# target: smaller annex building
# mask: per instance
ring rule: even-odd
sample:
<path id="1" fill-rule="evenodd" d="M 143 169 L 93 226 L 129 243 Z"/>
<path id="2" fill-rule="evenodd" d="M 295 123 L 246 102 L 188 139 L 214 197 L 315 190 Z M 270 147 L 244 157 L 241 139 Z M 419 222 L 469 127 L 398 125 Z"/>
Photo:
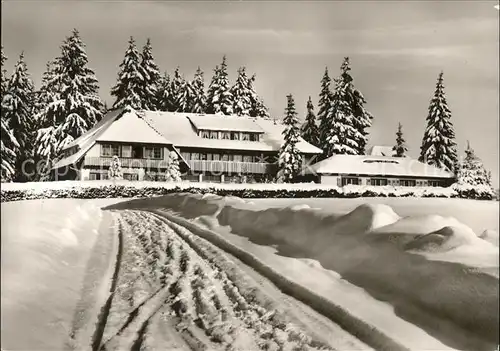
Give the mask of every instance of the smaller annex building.
<path id="1" fill-rule="evenodd" d="M 392 186 L 425 187 L 429 186 L 434 187 L 446 187 L 451 185 L 454 181 L 454 174 L 433 166 L 423 163 L 409 157 L 392 157 L 392 147 L 382 146 L 375 146 L 368 150 L 367 155 L 336 155 L 309 166 L 305 171 L 308 178 L 325 185 L 343 186 L 347 185 Z"/>

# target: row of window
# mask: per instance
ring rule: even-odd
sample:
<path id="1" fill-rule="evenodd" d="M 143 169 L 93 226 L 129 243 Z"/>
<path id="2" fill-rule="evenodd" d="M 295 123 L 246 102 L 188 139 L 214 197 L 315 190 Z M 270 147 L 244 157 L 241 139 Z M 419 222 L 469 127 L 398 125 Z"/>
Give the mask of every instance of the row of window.
<path id="1" fill-rule="evenodd" d="M 108 157 L 117 156 L 122 158 L 155 159 L 163 159 L 163 153 L 164 149 L 161 147 L 150 147 L 126 145 L 102 144 L 101 147 L 101 157 Z"/>
<path id="2" fill-rule="evenodd" d="M 232 140 L 251 141 L 260 141 L 260 134 L 256 133 L 244 132 L 217 131 L 201 130 L 199 135 L 203 138 L 210 139 Z"/>
<path id="3" fill-rule="evenodd" d="M 274 162 L 274 159 L 270 158 L 268 159 L 264 157 L 251 155 L 226 154 L 212 153 L 200 153 L 180 152 L 184 159 L 189 160 L 215 161 L 221 161 L 244 162 L 256 163 L 269 162 Z"/>
<path id="4" fill-rule="evenodd" d="M 89 174 L 89 180 L 108 180 L 109 178 L 108 173 L 91 172 Z M 123 179 L 127 180 L 134 181 L 138 180 L 138 174 L 136 173 L 123 173 Z"/>
<path id="5" fill-rule="evenodd" d="M 414 187 L 418 185 L 424 185 L 423 181 L 418 181 L 411 179 L 399 179 L 399 186 Z M 341 180 L 342 186 L 349 185 L 349 184 L 356 185 L 361 185 L 361 178 L 353 177 L 342 177 Z M 380 178 L 370 178 L 367 183 L 373 186 L 387 186 L 389 183 L 388 179 Z M 442 186 L 442 182 L 437 180 L 427 180 L 427 186 L 433 187 L 437 187 Z M 394 185 L 394 179 L 393 182 Z"/>

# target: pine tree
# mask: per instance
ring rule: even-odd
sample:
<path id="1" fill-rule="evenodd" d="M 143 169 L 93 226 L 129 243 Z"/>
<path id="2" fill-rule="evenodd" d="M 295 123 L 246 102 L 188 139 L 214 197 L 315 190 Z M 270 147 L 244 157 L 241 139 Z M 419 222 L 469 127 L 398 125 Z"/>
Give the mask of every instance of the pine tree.
<path id="1" fill-rule="evenodd" d="M 181 181 L 181 174 L 179 166 L 179 162 L 177 154 L 175 151 L 171 151 L 169 154 L 168 168 L 167 168 L 165 176 L 166 181 L 170 181 L 175 182 Z"/>
<path id="2" fill-rule="evenodd" d="M 250 84 L 249 79 L 246 73 L 246 68 L 241 66 L 238 70 L 238 75 L 235 84 L 231 87 L 230 92 L 233 98 L 233 113 L 239 116 L 249 116 L 251 111 L 252 105 L 251 97 L 252 93 L 249 89 Z"/>
<path id="3" fill-rule="evenodd" d="M 214 71 L 214 75 L 208 88 L 207 95 L 207 104 L 206 111 L 210 114 L 223 114 L 228 115 L 232 114 L 233 99 L 229 89 L 229 85 L 227 69 L 226 56 L 224 55 L 221 65 L 216 67 Z"/>
<path id="4" fill-rule="evenodd" d="M 21 54 L 8 83 L 6 92 L 2 100 L 2 118 L 8 129 L 12 131 L 12 136 L 16 140 L 19 147 L 15 149 L 15 170 L 14 181 L 25 181 L 30 180 L 29 174 L 34 170 L 29 167 L 34 165 L 26 162 L 32 161 L 33 155 L 33 147 L 36 123 L 33 117 L 34 105 L 34 85 L 28 72 L 27 66 L 24 60 L 24 53 Z"/>
<path id="5" fill-rule="evenodd" d="M 142 99 L 143 95 L 144 78 L 140 62 L 140 55 L 136 47 L 135 40 L 131 37 L 130 37 L 124 59 L 120 66 L 117 84 L 112 89 L 110 94 L 116 98 L 112 108 L 123 108 L 127 106 L 130 106 L 135 109 L 143 109 L 143 103 Z"/>
<path id="6" fill-rule="evenodd" d="M 169 75 L 165 72 L 163 77 L 160 78 L 158 94 L 157 103 L 157 110 L 162 111 L 170 111 L 172 110 L 171 106 L 172 96 L 170 89 L 171 89 L 171 84 Z"/>
<path id="7" fill-rule="evenodd" d="M 61 56 L 56 59 L 56 78 L 57 84 L 60 89 L 58 99 L 48 106 L 49 112 L 54 113 L 59 137 L 58 149 L 60 150 L 67 144 L 79 137 L 92 127 L 102 118 L 103 104 L 98 94 L 98 82 L 93 70 L 88 67 L 88 59 L 85 49 L 85 45 L 82 41 L 78 32 L 75 28 L 72 33 L 63 43 L 61 50 Z"/>
<path id="8" fill-rule="evenodd" d="M 4 50 L 2 45 L 1 47 L 1 55 L 0 59 L 1 69 L 1 85 L 0 90 L 1 88 L 0 95 L 0 102 L 3 97 L 5 92 L 6 92 L 7 88 L 8 81 L 7 72 L 4 67 L 5 67 L 5 63 L 8 57 L 4 54 Z"/>
<path id="9" fill-rule="evenodd" d="M 157 99 L 159 87 L 160 79 L 160 72 L 154 60 L 152 53 L 152 47 L 150 39 L 148 37 L 146 45 L 143 48 L 141 56 L 140 72 L 143 78 L 142 85 L 141 94 L 142 108 L 148 110 L 155 110 L 158 104 Z"/>
<path id="10" fill-rule="evenodd" d="M 37 166 L 37 180 L 48 180 L 49 172 L 51 164 L 55 161 L 58 151 L 58 140 L 56 120 L 56 115 L 53 110 L 49 109 L 49 105 L 59 100 L 59 88 L 57 85 L 57 77 L 54 62 L 47 62 L 46 69 L 42 76 L 41 89 L 36 93 L 35 110 L 35 117 L 38 127 L 35 143 L 35 148 L 34 153 Z"/>
<path id="11" fill-rule="evenodd" d="M 189 91 L 186 92 L 186 83 L 184 77 L 180 73 L 179 67 L 177 67 L 172 78 L 170 82 L 170 111 L 177 112 L 186 112 L 182 110 L 187 107 L 187 101 L 188 101 L 185 97 L 186 94 L 189 94 Z"/>
<path id="12" fill-rule="evenodd" d="M 395 153 L 394 156 L 397 157 L 406 157 L 406 153 L 408 150 L 407 145 L 406 147 L 406 142 L 403 136 L 402 127 L 401 123 L 398 124 L 398 129 L 396 135 L 396 145 L 392 147 L 394 148 L 392 149 Z"/>
<path id="13" fill-rule="evenodd" d="M 314 108 L 310 95 L 307 104 L 307 114 L 304 123 L 301 128 L 301 135 L 304 140 L 315 146 L 319 145 L 319 129 L 317 125 L 316 118 L 314 112 Z"/>
<path id="14" fill-rule="evenodd" d="M 251 106 L 250 113 L 250 117 L 258 117 L 268 119 L 270 119 L 269 111 L 262 98 L 258 96 L 256 92 L 254 87 L 254 83 L 256 79 L 256 75 L 254 74 L 248 80 L 248 88 L 250 99 Z"/>
<path id="15" fill-rule="evenodd" d="M 327 141 L 326 141 L 329 131 L 330 133 L 331 122 L 329 119 L 330 115 L 330 111 L 333 95 L 330 87 L 331 83 L 331 79 L 329 76 L 328 68 L 326 66 L 321 82 L 321 88 L 319 96 L 318 111 L 317 118 L 319 122 L 319 142 L 318 146 L 323 150 L 327 150 Z"/>
<path id="16" fill-rule="evenodd" d="M 467 142 L 467 148 L 465 151 L 465 157 L 462 162 L 459 163 L 457 178 L 458 184 L 475 186 L 480 185 L 491 186 L 491 174 L 485 169 L 483 164 L 479 157 L 476 156 L 474 150 L 470 146 L 469 142 Z"/>
<path id="17" fill-rule="evenodd" d="M 361 93 L 355 88 L 352 82 L 353 80 L 350 74 L 350 69 L 349 58 L 346 57 L 341 67 L 341 75 L 335 81 L 335 91 L 332 96 L 331 105 L 327 122 L 331 123 L 329 128 L 325 130 L 326 142 L 325 157 L 329 157 L 336 154 L 364 155 L 368 132 L 365 130 L 371 125 L 372 115 L 364 108 L 365 100 Z"/>
<path id="18" fill-rule="evenodd" d="M 454 128 L 451 119 L 451 112 L 447 104 L 443 82 L 443 71 L 439 75 L 434 95 L 429 106 L 429 112 L 427 118 L 427 126 L 423 137 L 419 161 L 435 166 L 439 168 L 454 172 L 457 164 L 457 157 Z"/>
<path id="19" fill-rule="evenodd" d="M 193 99 L 191 111 L 193 113 L 204 113 L 206 104 L 206 98 L 204 90 L 204 74 L 202 70 L 198 67 L 195 73 L 194 78 L 192 84 L 193 94 Z"/>
<path id="20" fill-rule="evenodd" d="M 111 164 L 108 171 L 108 175 L 110 179 L 114 180 L 118 180 L 123 179 L 123 175 L 122 172 L 120 159 L 115 154 L 112 159 Z"/>
<path id="21" fill-rule="evenodd" d="M 19 148 L 17 141 L 13 135 L 2 115 L 1 122 L 0 154 L 1 163 L 0 174 L 0 182 L 8 182 L 12 180 L 15 174 L 16 152 Z"/>
<path id="22" fill-rule="evenodd" d="M 285 110 L 285 115 L 283 122 L 285 128 L 283 132 L 284 142 L 279 152 L 278 161 L 278 181 L 287 183 L 296 181 L 297 177 L 300 173 L 302 168 L 302 157 L 296 145 L 299 141 L 300 134 L 299 123 L 295 107 L 295 103 L 292 95 L 291 94 L 287 96 L 287 106 Z"/>
<path id="23" fill-rule="evenodd" d="M 3 104 L 1 104 L 1 127 L 0 150 L 1 165 L 0 170 L 0 178 L 1 182 L 11 181 L 14 176 L 15 171 L 16 151 L 19 147 L 19 146 L 9 127 L 3 108 Z M 1 81 L 0 102 L 2 101 L 8 88 L 8 79 L 6 70 L 4 69 L 7 58 L 4 53 L 2 45 L 1 52 Z"/>

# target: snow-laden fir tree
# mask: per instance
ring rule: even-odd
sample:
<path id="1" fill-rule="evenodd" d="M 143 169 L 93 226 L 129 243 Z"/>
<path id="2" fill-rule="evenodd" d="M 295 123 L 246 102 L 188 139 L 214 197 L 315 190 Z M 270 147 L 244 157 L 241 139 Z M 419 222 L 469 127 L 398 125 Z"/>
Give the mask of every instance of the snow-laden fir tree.
<path id="1" fill-rule="evenodd" d="M 439 75 L 434 95 L 430 102 L 428 115 L 426 119 L 427 123 L 422 142 L 419 161 L 426 163 L 451 172 L 455 172 L 456 165 L 458 160 L 456 148 L 454 128 L 451 119 L 451 112 L 448 106 L 444 90 L 443 79 L 443 71 Z"/>
<path id="2" fill-rule="evenodd" d="M 42 76 L 41 88 L 36 92 L 35 107 L 35 117 L 38 128 L 35 143 L 35 158 L 37 166 L 37 180 L 45 181 L 49 179 L 49 171 L 53 162 L 55 162 L 58 152 L 58 141 L 59 137 L 56 122 L 56 113 L 48 108 L 51 104 L 59 99 L 59 88 L 57 85 L 57 76 L 55 72 L 54 62 L 47 62 L 46 69 Z"/>
<path id="3" fill-rule="evenodd" d="M 204 88 L 204 74 L 202 70 L 198 67 L 195 73 L 194 78 L 192 82 L 193 96 L 193 100 L 191 110 L 190 112 L 195 113 L 205 113 L 206 99 Z"/>
<path id="4" fill-rule="evenodd" d="M 1 127 L 0 150 L 1 167 L 0 170 L 0 178 L 1 182 L 11 181 L 14 175 L 15 170 L 16 150 L 20 147 L 13 135 L 8 125 L 2 105 L 1 108 Z M 8 86 L 8 82 L 7 71 L 4 69 L 7 58 L 4 53 L 2 45 L 1 54 L 1 81 L 0 102 L 2 101 Z"/>
<path id="5" fill-rule="evenodd" d="M 13 135 L 2 115 L 1 122 L 0 154 L 1 163 L 0 174 L 0 182 L 8 182 L 12 180 L 15 175 L 16 152 L 19 148 L 17 141 Z"/>
<path id="6" fill-rule="evenodd" d="M 157 110 L 162 111 L 172 111 L 171 102 L 172 102 L 171 85 L 169 74 L 165 72 L 163 77 L 160 78 L 159 85 L 157 101 Z"/>
<path id="7" fill-rule="evenodd" d="M 315 146 L 319 145 L 319 130 L 314 112 L 314 108 L 313 103 L 310 96 L 307 102 L 307 112 L 305 120 L 301 128 L 301 135 L 304 140 Z"/>
<path id="8" fill-rule="evenodd" d="M 302 169 L 302 157 L 297 147 L 297 143 L 299 142 L 300 134 L 299 122 L 293 97 L 291 94 L 287 96 L 287 106 L 285 110 L 285 116 L 283 120 L 284 129 L 283 132 L 284 142 L 279 151 L 278 160 L 278 173 L 277 177 L 279 182 L 289 183 L 296 181 L 297 177 L 299 176 Z"/>
<path id="9" fill-rule="evenodd" d="M 226 56 L 224 55 L 221 65 L 215 68 L 213 77 L 207 91 L 207 101 L 206 112 L 210 114 L 223 114 L 228 115 L 232 114 L 233 100 L 230 90 L 227 69 Z"/>
<path id="10" fill-rule="evenodd" d="M 181 174 L 179 165 L 179 161 L 177 153 L 175 151 L 171 151 L 169 154 L 168 165 L 167 169 L 165 173 L 165 180 L 167 181 L 176 182 L 181 181 Z"/>
<path id="11" fill-rule="evenodd" d="M 170 101 L 170 111 L 177 112 L 188 112 L 182 110 L 188 107 L 189 98 L 188 94 L 190 93 L 190 89 L 186 89 L 187 87 L 185 78 L 181 74 L 178 66 L 175 71 L 173 76 L 170 81 L 170 88 L 169 88 L 171 96 Z"/>
<path id="12" fill-rule="evenodd" d="M 1 70 L 1 83 L 0 90 L 1 88 L 0 95 L 0 102 L 7 88 L 8 81 L 7 72 L 5 69 L 5 62 L 7 61 L 7 57 L 4 53 L 4 50 L 2 45 L 1 48 L 1 54 L 0 58 Z"/>
<path id="13" fill-rule="evenodd" d="M 93 70 L 88 67 L 88 58 L 85 49 L 85 45 L 81 39 L 78 31 L 74 29 L 71 35 L 63 43 L 61 47 L 61 56 L 56 59 L 56 66 L 55 70 L 57 84 L 59 88 L 59 95 L 57 100 L 48 105 L 49 113 L 54 113 L 57 126 L 60 137 L 58 146 L 60 150 L 93 127 L 102 117 L 103 105 L 98 93 L 99 88 L 97 79 Z"/>
<path id="14" fill-rule="evenodd" d="M 240 67 L 237 72 L 238 72 L 237 78 L 235 84 L 231 87 L 230 92 L 233 98 L 233 114 L 240 116 L 249 116 L 252 107 L 252 103 L 251 99 L 252 93 L 249 89 L 250 84 L 249 79 L 246 73 L 246 67 Z"/>
<path id="15" fill-rule="evenodd" d="M 28 72 L 27 66 L 24 60 L 24 53 L 21 54 L 15 66 L 13 73 L 8 81 L 7 88 L 2 100 L 2 119 L 6 122 L 6 127 L 10 130 L 19 147 L 14 150 L 16 155 L 14 167 L 15 169 L 14 181 L 27 181 L 31 179 L 29 173 L 33 173 L 33 145 L 35 136 L 36 124 L 34 118 L 34 85 Z"/>
<path id="16" fill-rule="evenodd" d="M 141 92 L 142 108 L 146 110 L 155 110 L 159 104 L 157 100 L 160 80 L 160 72 L 152 54 L 152 47 L 150 39 L 148 37 L 146 45 L 143 48 L 141 56 L 141 65 L 140 63 L 141 74 L 143 78 Z"/>
<path id="17" fill-rule="evenodd" d="M 326 66 L 321 82 L 321 88 L 319 96 L 318 111 L 317 118 L 319 122 L 319 142 L 318 147 L 323 150 L 327 150 L 327 144 L 326 139 L 330 130 L 331 126 L 330 115 L 330 111 L 332 98 L 331 83 L 331 79 L 329 75 L 328 68 Z"/>
<path id="18" fill-rule="evenodd" d="M 406 142 L 403 136 L 402 127 L 401 123 L 398 124 L 398 129 L 396 133 L 396 143 L 393 147 L 392 149 L 394 153 L 394 157 L 406 157 L 406 153 L 408 150 L 407 145 L 406 147 Z"/>
<path id="19" fill-rule="evenodd" d="M 254 85 L 256 78 L 256 74 L 253 74 L 248 80 L 248 90 L 249 92 L 251 105 L 250 114 L 251 117 L 258 117 L 268 119 L 270 119 L 270 116 L 268 108 L 264 103 L 263 99 L 257 94 Z"/>
<path id="20" fill-rule="evenodd" d="M 125 55 L 123 60 L 119 67 L 117 83 L 111 90 L 111 95 L 116 98 L 112 108 L 123 108 L 127 106 L 130 106 L 135 109 L 143 109 L 142 95 L 143 96 L 142 90 L 144 85 L 144 77 L 142 71 L 140 55 L 135 43 L 134 37 L 130 37 Z"/>
<path id="21" fill-rule="evenodd" d="M 465 151 L 465 157 L 459 164 L 457 175 L 457 183 L 461 185 L 469 185 L 474 186 L 483 185 L 491 187 L 491 176 L 489 172 L 485 169 L 483 164 L 480 158 L 476 156 L 475 152 L 470 146 L 469 142 L 467 142 L 467 147 Z"/>
<path id="22" fill-rule="evenodd" d="M 109 179 L 114 180 L 118 180 L 123 179 L 123 175 L 122 172 L 120 159 L 115 154 L 112 159 L 110 166 L 108 170 L 108 175 Z"/>
<path id="23" fill-rule="evenodd" d="M 350 70 L 349 58 L 346 57 L 341 67 L 341 75 L 335 81 L 335 90 L 332 97 L 328 119 L 330 127 L 325 130 L 326 140 L 326 147 L 324 156 L 329 157 L 335 154 L 364 155 L 368 136 L 367 128 L 371 126 L 371 122 L 374 117 L 363 107 L 366 102 L 363 96 L 354 86 Z"/>

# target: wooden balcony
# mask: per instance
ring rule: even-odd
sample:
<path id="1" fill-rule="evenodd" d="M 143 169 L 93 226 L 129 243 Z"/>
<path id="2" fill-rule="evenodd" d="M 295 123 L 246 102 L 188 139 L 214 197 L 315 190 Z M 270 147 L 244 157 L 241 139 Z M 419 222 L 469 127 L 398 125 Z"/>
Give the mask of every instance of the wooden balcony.
<path id="1" fill-rule="evenodd" d="M 266 163 L 245 162 L 225 161 L 216 161 L 194 160 L 186 160 L 191 170 L 192 171 L 201 172 L 216 173 L 259 174 L 267 174 L 271 173 L 275 170 L 276 166 L 274 164 Z"/>
<path id="2" fill-rule="evenodd" d="M 215 161 L 193 160 L 185 160 L 191 171 L 213 173 L 260 174 L 269 174 L 276 171 L 276 165 L 269 163 L 244 162 L 228 161 Z M 166 169 L 168 166 L 168 160 L 143 159 L 133 158 L 120 158 L 121 167 L 125 168 Z M 112 161 L 112 157 L 94 157 L 88 156 L 84 158 L 84 166 L 97 167 L 109 167 Z"/>
<path id="3" fill-rule="evenodd" d="M 145 169 L 154 168 L 158 168 L 162 169 L 167 168 L 168 162 L 167 160 L 148 159 L 130 158 L 120 158 L 121 167 L 128 168 L 147 168 Z M 84 166 L 103 167 L 109 167 L 112 161 L 112 157 L 92 157 L 88 156 L 84 158 Z"/>

